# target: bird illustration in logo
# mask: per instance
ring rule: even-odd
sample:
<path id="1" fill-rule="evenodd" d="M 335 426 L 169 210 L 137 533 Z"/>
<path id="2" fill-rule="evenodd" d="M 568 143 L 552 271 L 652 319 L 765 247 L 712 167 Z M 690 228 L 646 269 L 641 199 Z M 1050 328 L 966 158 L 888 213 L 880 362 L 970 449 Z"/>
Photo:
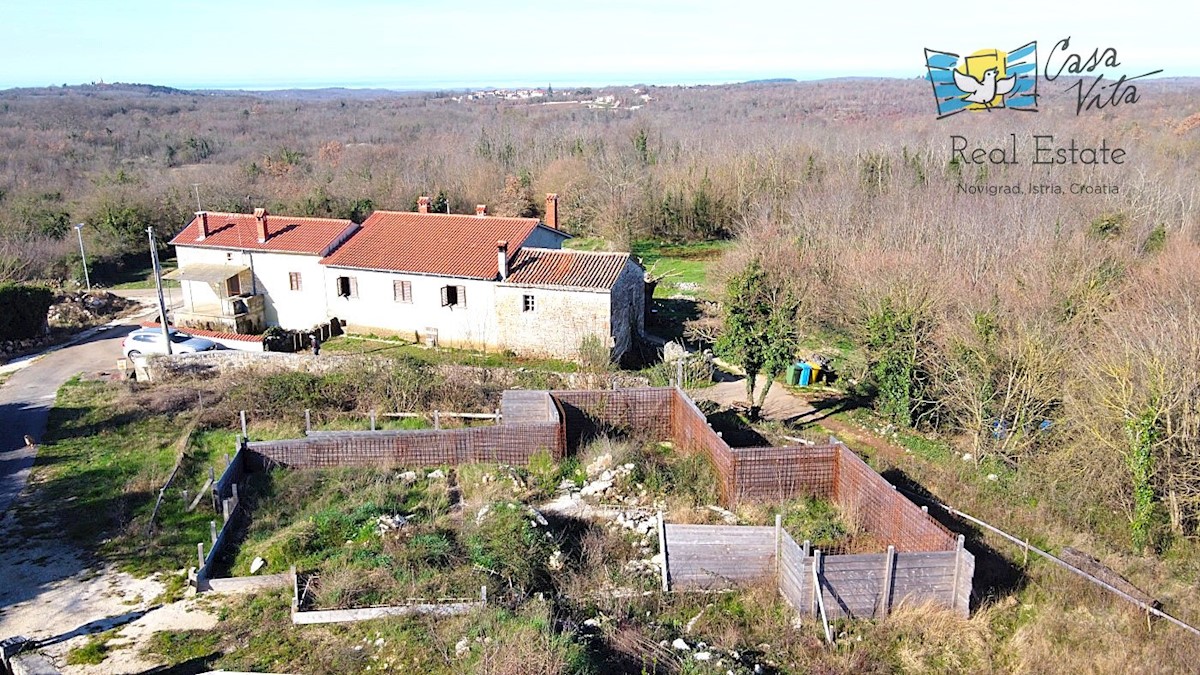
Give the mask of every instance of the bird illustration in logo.
<path id="1" fill-rule="evenodd" d="M 996 79 L 999 73 L 997 68 L 990 68 L 985 71 L 981 80 L 957 70 L 952 71 L 955 85 L 967 95 L 962 99 L 969 102 L 983 105 L 989 110 L 993 107 L 996 96 L 1002 97 L 1014 90 L 1016 78 L 1012 76 Z"/>

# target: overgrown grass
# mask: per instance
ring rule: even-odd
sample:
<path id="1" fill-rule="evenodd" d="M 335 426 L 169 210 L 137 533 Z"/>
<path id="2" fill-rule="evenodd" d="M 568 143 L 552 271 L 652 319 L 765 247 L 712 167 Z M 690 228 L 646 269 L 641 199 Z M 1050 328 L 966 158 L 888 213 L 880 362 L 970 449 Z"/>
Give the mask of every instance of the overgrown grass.
<path id="1" fill-rule="evenodd" d="M 322 349 L 333 353 L 366 354 L 391 358 L 411 359 L 428 365 L 453 364 L 484 367 L 521 368 L 553 372 L 575 372 L 580 368 L 577 363 L 565 360 L 520 357 L 508 352 L 488 352 L 440 347 L 433 348 L 393 338 L 379 338 L 372 336 L 340 336 L 323 343 Z"/>
<path id="2" fill-rule="evenodd" d="M 450 484 L 449 469 L 437 474 L 341 469 L 252 474 L 245 485 L 247 524 L 233 553 L 224 561 L 235 574 L 247 574 L 255 557 L 267 561 L 263 573 L 282 572 L 294 565 L 301 571 L 315 573 L 315 605 L 322 607 L 352 607 L 402 603 L 412 598 L 474 597 L 485 584 L 495 599 L 552 589 L 547 566 L 562 537 L 519 501 L 542 493 L 537 485 L 557 484 L 559 471 L 551 462 L 545 476 L 526 472 L 511 473 L 483 465 L 459 468 L 467 474 L 470 487 L 460 489 Z M 451 510 L 461 494 L 470 507 Z"/>
<path id="3" fill-rule="evenodd" d="M 52 530 L 118 564 L 121 568 L 141 575 L 185 565 L 197 541 L 207 540 L 208 522 L 214 516 L 210 506 L 188 513 L 180 490 L 189 488 L 194 496 L 212 466 L 219 472 L 224 468 L 223 456 L 234 449 L 234 433 L 225 431 L 192 431 L 194 417 L 186 413 L 152 413 L 129 398 L 120 385 L 73 379 L 61 388 L 49 418 L 46 437 L 39 451 L 31 481 L 36 487 L 32 501 L 23 508 L 24 523 L 31 528 Z M 165 496 L 151 535 L 149 519 L 160 489 L 169 477 L 177 459 L 181 459 L 179 472 Z"/>

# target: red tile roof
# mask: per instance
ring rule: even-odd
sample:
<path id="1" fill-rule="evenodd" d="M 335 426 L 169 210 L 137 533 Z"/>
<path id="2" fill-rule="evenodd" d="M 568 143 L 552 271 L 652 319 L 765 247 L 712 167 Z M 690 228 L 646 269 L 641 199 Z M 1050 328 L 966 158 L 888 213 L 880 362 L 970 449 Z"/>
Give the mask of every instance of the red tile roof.
<path id="1" fill-rule="evenodd" d="M 539 224 L 537 218 L 520 218 L 447 214 L 423 214 L 411 212 L 375 211 L 348 241 L 321 261 L 324 265 L 352 268 L 440 275 L 491 280 L 497 278 L 497 240 L 509 242 L 510 256 Z"/>
<path id="2" fill-rule="evenodd" d="M 171 330 L 176 330 L 196 337 L 211 338 L 226 340 L 249 342 L 263 342 L 263 335 L 252 335 L 228 333 L 184 327 L 179 327 L 171 326 Z M 159 328 L 162 326 L 158 322 L 145 321 L 140 323 L 143 328 Z"/>
<path id="3" fill-rule="evenodd" d="M 601 252 L 528 248 L 519 251 L 511 265 L 507 283 L 526 285 L 536 285 L 591 289 L 612 289 L 630 258 L 629 253 Z"/>
<path id="4" fill-rule="evenodd" d="M 268 237 L 265 242 L 259 243 L 255 216 L 250 214 L 207 212 L 209 235 L 203 240 L 197 240 L 200 233 L 199 218 L 194 218 L 170 243 L 177 246 L 211 247 L 307 254 L 312 255 L 325 255 L 353 224 L 350 220 L 287 216 L 271 214 L 266 215 Z"/>

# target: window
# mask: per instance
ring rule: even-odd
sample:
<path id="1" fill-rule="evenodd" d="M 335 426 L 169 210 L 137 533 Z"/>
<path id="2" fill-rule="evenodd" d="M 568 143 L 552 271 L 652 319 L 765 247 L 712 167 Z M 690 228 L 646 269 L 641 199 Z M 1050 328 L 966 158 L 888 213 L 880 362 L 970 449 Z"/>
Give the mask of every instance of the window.
<path id="1" fill-rule="evenodd" d="M 412 301 L 411 281 L 394 280 L 394 300 L 398 303 L 411 303 Z"/>
<path id="2" fill-rule="evenodd" d="M 441 288 L 441 303 L 443 307 L 453 307 L 455 306 L 466 307 L 465 290 L 465 286 L 445 286 Z"/>
<path id="3" fill-rule="evenodd" d="M 240 287 L 240 281 L 239 276 L 236 275 L 228 278 L 226 283 L 227 293 L 226 297 L 232 297 L 240 295 L 241 292 Z"/>
<path id="4" fill-rule="evenodd" d="M 302 291 L 302 283 L 301 274 L 298 272 L 289 272 L 289 280 L 290 290 L 295 291 Z"/>
<path id="5" fill-rule="evenodd" d="M 535 310 L 535 299 L 533 295 L 523 295 L 523 312 L 531 312 Z"/>
<path id="6" fill-rule="evenodd" d="M 336 278 L 337 286 L 337 293 L 338 297 L 354 298 L 358 298 L 358 292 L 357 281 L 355 277 L 340 276 Z"/>

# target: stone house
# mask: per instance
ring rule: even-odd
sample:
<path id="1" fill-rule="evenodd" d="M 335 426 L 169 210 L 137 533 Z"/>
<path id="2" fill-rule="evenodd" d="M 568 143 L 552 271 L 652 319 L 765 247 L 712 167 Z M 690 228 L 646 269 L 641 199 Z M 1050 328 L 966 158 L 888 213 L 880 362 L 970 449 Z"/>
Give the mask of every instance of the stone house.
<path id="1" fill-rule="evenodd" d="M 431 344 L 559 358 L 576 358 L 586 339 L 609 348 L 614 360 L 627 352 L 644 329 L 644 269 L 627 253 L 573 251 L 560 249 L 568 235 L 557 228 L 557 195 L 548 195 L 546 220 L 489 216 L 481 205 L 474 216 L 428 213 L 428 199 L 422 198 L 418 212 L 376 211 L 359 226 L 349 221 L 275 216 L 258 209 L 256 215 L 200 213 L 173 241 L 181 267 L 172 275 L 183 282 L 185 307 L 175 315 L 177 325 L 237 332 L 258 332 L 266 325 L 302 330 L 337 317 L 350 332 L 395 336 Z"/>

